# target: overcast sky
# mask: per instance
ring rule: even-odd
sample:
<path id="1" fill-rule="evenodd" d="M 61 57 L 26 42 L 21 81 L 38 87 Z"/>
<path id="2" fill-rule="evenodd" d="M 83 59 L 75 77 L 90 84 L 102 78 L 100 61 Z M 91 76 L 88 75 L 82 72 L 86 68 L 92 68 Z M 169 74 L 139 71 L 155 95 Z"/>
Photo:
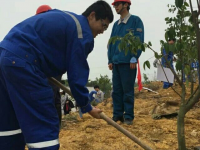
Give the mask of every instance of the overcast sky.
<path id="1" fill-rule="evenodd" d="M 45 4 L 49 5 L 53 8 L 64 10 L 71 11 L 75 13 L 80 14 L 90 5 L 97 0 L 84 0 L 86 1 L 80 0 L 1 0 L 0 11 L 0 21 L 1 19 L 0 28 L 0 42 L 4 37 L 13 26 L 27 18 L 35 14 L 36 9 L 41 5 Z M 160 39 L 164 40 L 164 35 L 165 31 L 164 31 L 167 27 L 164 20 L 165 17 L 169 16 L 167 4 L 174 4 L 174 0 L 132 0 L 132 4 L 130 9 L 130 13 L 139 16 L 142 20 L 144 24 L 145 34 L 145 42 L 151 41 L 153 45 L 153 50 L 160 51 Z M 115 10 L 113 8 L 114 17 L 114 21 L 110 25 L 107 31 L 95 38 L 95 46 L 93 52 L 89 55 L 88 60 L 90 68 L 90 76 L 89 78 L 93 80 L 101 75 L 108 75 L 110 79 L 113 73 L 108 69 L 107 64 L 108 63 L 107 58 L 107 50 L 106 46 L 110 36 L 112 28 L 114 22 L 118 20 L 120 16 L 116 14 Z M 152 65 L 153 60 L 154 62 L 153 54 L 150 50 L 146 50 L 146 52 L 141 55 L 140 59 L 140 63 L 141 73 L 146 73 L 150 79 L 154 79 L 154 73 L 156 70 Z M 143 70 L 143 62 L 147 60 L 151 61 L 151 69 Z M 110 4 L 115 0 L 106 0 Z"/>

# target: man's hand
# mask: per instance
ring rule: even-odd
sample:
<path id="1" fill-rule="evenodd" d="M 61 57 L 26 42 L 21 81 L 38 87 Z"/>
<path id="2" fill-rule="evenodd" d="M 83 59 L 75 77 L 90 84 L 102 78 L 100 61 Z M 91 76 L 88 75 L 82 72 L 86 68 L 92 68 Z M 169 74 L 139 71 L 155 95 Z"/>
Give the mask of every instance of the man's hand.
<path id="1" fill-rule="evenodd" d="M 138 63 L 130 63 L 130 69 L 136 69 L 136 64 Z"/>
<path id="2" fill-rule="evenodd" d="M 90 112 L 87 112 L 93 117 L 97 119 L 101 119 L 100 114 L 100 113 L 103 111 L 98 108 L 94 107 L 93 108 Z"/>
<path id="3" fill-rule="evenodd" d="M 109 70 L 112 70 L 113 68 L 113 66 L 111 62 L 108 66 Z"/>

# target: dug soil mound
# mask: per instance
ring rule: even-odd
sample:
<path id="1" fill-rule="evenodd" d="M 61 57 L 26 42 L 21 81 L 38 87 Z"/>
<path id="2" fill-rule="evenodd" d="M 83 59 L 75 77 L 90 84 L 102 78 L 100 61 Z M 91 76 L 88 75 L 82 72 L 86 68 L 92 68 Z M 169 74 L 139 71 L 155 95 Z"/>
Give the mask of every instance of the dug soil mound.
<path id="1" fill-rule="evenodd" d="M 137 88 L 135 88 L 135 118 L 133 124 L 129 126 L 118 122 L 120 125 L 129 131 L 150 147 L 155 150 L 177 150 L 178 146 L 177 141 L 177 118 L 175 114 L 169 117 L 165 117 L 166 114 L 174 113 L 178 111 L 180 101 L 180 97 L 171 89 L 162 89 L 162 83 L 158 82 L 154 82 L 148 87 L 154 89 L 157 93 L 152 93 L 147 90 L 143 90 L 139 93 Z M 83 119 L 79 119 L 78 112 L 76 112 L 62 118 L 62 128 L 60 134 L 60 150 L 142 150 L 142 148 L 123 134 L 113 127 L 109 125 L 103 120 L 94 119 L 90 115 L 86 114 L 83 115 Z M 188 112 L 185 119 L 185 135 L 187 147 L 192 150 L 194 147 L 200 145 L 200 107 L 199 109 L 200 104 L 196 104 L 193 109 Z M 98 105 L 97 107 L 101 108 L 108 117 L 112 117 L 112 100 L 111 98 Z M 180 88 L 178 86 L 173 86 L 176 90 L 180 92 Z M 189 88 L 187 93 L 189 96 Z"/>

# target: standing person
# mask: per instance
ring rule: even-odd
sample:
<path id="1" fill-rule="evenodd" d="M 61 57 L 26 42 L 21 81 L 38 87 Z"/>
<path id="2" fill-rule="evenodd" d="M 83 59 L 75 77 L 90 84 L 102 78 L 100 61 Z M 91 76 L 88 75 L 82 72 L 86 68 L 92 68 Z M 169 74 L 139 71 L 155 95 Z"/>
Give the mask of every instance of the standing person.
<path id="1" fill-rule="evenodd" d="M 30 150 L 59 150 L 59 144 L 58 136 L 59 132 L 59 121 L 53 97 L 53 91 L 48 82 L 48 77 L 55 77 L 61 75 L 67 71 L 68 80 L 71 91 L 80 108 L 83 113 L 88 113 L 95 118 L 100 118 L 101 109 L 93 108 L 88 102 L 88 96 L 89 92 L 85 86 L 87 84 L 89 73 L 89 67 L 87 61 L 88 54 L 93 50 L 94 44 L 94 39 L 98 34 L 102 34 L 113 20 L 113 14 L 110 6 L 105 1 L 99 0 L 88 7 L 82 15 L 78 15 L 74 13 L 55 9 L 41 14 L 32 16 L 13 27 L 0 44 L 0 121 L 0 150 L 25 150 L 25 143 Z"/>
<path id="2" fill-rule="evenodd" d="M 162 52 L 163 53 L 163 57 L 161 59 L 161 63 L 163 67 L 168 68 L 169 68 L 168 64 L 169 62 L 170 65 L 173 70 L 174 69 L 173 62 L 174 58 L 175 60 L 174 55 L 172 51 L 169 51 L 168 54 L 164 48 Z M 165 82 L 163 82 L 163 89 L 167 89 L 172 86 L 173 86 L 173 83 Z M 171 45 L 175 43 L 176 39 L 169 39 L 168 41 L 168 45 L 169 44 Z M 168 63 L 167 62 L 168 60 Z"/>
<path id="3" fill-rule="evenodd" d="M 113 75 L 112 77 L 113 87 L 113 91 L 112 95 L 113 99 L 113 120 L 115 121 L 119 121 L 123 122 L 128 125 L 130 125 L 133 123 L 134 115 L 134 87 L 137 69 L 136 68 L 137 61 L 141 54 L 141 50 L 138 50 L 136 55 L 131 53 L 130 50 L 126 56 L 122 50 L 121 52 L 118 48 L 119 41 L 114 44 L 110 44 L 108 47 L 108 66 L 110 70 L 112 70 Z M 137 16 L 133 15 L 129 13 L 131 2 L 130 0 L 115 0 L 112 4 L 114 7 L 116 11 L 120 16 L 119 20 L 115 22 L 112 30 L 111 37 L 115 36 L 119 36 L 122 37 L 126 34 L 131 30 L 135 36 L 140 38 L 141 42 L 144 42 L 144 29 L 142 20 Z"/>

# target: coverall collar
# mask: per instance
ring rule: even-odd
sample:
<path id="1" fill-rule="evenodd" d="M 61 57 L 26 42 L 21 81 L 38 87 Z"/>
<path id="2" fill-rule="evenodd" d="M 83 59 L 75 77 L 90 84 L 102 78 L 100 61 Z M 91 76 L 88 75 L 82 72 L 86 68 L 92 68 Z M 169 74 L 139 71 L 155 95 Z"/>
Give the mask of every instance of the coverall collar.
<path id="1" fill-rule="evenodd" d="M 123 22 L 125 25 L 129 19 L 131 15 L 129 12 L 126 17 L 122 19 L 119 19 L 118 24 L 118 25 Z"/>

